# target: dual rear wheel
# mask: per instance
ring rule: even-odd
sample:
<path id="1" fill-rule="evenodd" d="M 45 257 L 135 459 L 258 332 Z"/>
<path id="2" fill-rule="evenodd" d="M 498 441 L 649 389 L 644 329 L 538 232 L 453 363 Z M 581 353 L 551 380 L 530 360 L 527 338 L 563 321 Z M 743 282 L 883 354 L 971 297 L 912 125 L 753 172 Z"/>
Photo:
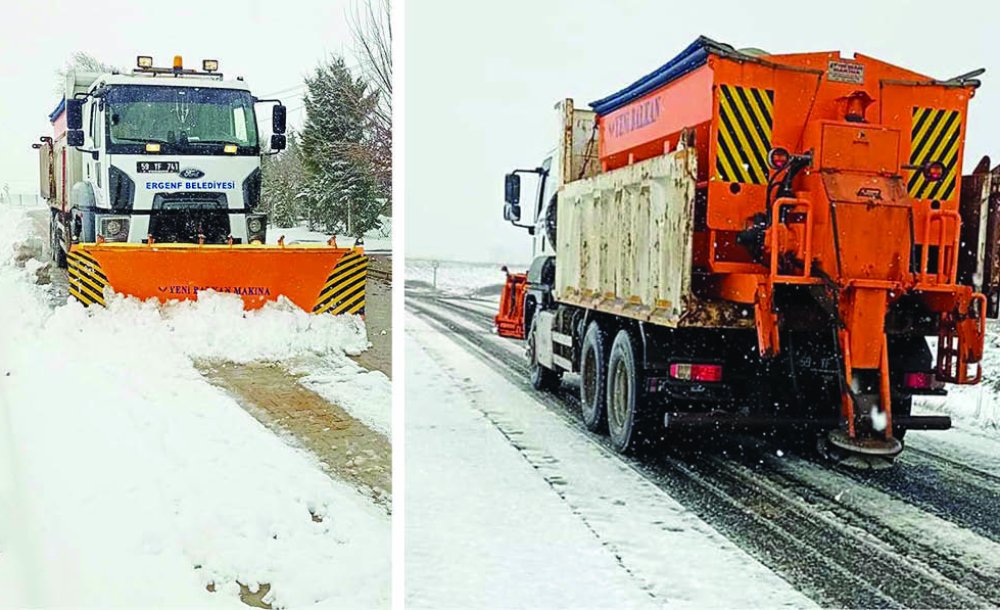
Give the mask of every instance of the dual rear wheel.
<path id="1" fill-rule="evenodd" d="M 626 328 L 617 332 L 609 348 L 607 344 L 607 332 L 594 320 L 588 327 L 582 344 L 580 370 L 580 396 L 582 417 L 587 428 L 595 433 L 607 429 L 613 447 L 617 452 L 626 453 L 633 451 L 650 429 L 650 414 L 645 402 L 636 339 Z"/>

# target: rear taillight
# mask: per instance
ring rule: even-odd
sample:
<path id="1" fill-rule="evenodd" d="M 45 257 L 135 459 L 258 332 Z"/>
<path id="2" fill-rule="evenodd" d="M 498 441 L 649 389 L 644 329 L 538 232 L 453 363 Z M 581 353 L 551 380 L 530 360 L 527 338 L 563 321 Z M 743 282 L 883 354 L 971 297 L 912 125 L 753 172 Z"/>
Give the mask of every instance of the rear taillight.
<path id="1" fill-rule="evenodd" d="M 777 147 L 770 150 L 768 154 L 768 163 L 773 170 L 780 170 L 786 166 L 790 159 L 790 153 L 784 148 Z"/>
<path id="2" fill-rule="evenodd" d="M 906 372 L 903 378 L 903 385 L 906 389 L 915 390 L 921 390 L 936 389 L 944 385 L 940 383 L 933 372 Z"/>
<path id="3" fill-rule="evenodd" d="M 685 381 L 718 382 L 722 380 L 722 366 L 715 364 L 675 363 L 670 365 L 670 376 L 675 379 Z"/>

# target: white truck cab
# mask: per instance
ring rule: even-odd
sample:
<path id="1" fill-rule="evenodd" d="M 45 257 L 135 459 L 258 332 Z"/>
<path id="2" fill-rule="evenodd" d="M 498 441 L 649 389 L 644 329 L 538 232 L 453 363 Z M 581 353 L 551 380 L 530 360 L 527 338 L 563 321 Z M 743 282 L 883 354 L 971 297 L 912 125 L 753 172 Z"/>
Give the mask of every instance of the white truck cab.
<path id="1" fill-rule="evenodd" d="M 42 138 L 43 170 L 42 189 L 52 208 L 52 243 L 61 263 L 72 242 L 117 242 L 264 243 L 266 235 L 266 217 L 258 211 L 261 187 L 260 160 L 262 149 L 255 105 L 265 102 L 273 103 L 270 152 L 285 148 L 285 107 L 277 100 L 257 100 L 243 79 L 225 80 L 215 60 L 204 60 L 202 70 L 185 69 L 179 55 L 170 69 L 153 67 L 151 57 L 140 56 L 132 73 L 69 73 L 64 98 L 49 118 L 54 127 L 53 138 Z"/>

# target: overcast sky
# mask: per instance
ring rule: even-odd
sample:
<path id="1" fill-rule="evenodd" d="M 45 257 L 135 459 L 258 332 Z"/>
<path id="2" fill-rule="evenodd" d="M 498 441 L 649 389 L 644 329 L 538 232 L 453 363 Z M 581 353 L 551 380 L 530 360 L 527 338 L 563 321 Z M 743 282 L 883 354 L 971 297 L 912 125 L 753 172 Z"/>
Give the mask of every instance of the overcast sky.
<path id="1" fill-rule="evenodd" d="M 982 87 L 971 102 L 965 164 L 968 170 L 985 153 L 1000 161 L 1000 32 L 997 28 L 997 4 L 985 1 L 877 1 L 789 2 L 718 0 L 684 1 L 510 0 L 491 2 L 409 0 L 406 6 L 406 255 L 504 263 L 530 259 L 530 237 L 502 221 L 502 175 L 514 167 L 534 167 L 555 144 L 552 105 L 561 98 L 573 97 L 579 107 L 621 88 L 669 60 L 700 34 L 740 47 L 756 47 L 775 53 L 839 50 L 847 57 L 857 51 L 932 76 L 944 79 L 980 67 L 987 68 Z"/>
<path id="2" fill-rule="evenodd" d="M 302 80 L 327 53 L 345 53 L 349 58 L 352 46 L 347 19 L 351 0 L 284 0 L 280 2 L 247 1 L 171 0 L 156 2 L 135 2 L 100 0 L 70 1 L 34 0 L 30 2 L 4 2 L 0 14 L 0 186 L 8 182 L 12 192 L 37 192 L 37 154 L 29 147 L 39 136 L 51 133 L 47 117 L 61 97 L 53 91 L 55 73 L 76 51 L 85 51 L 107 63 L 132 69 L 136 55 L 152 55 L 157 65 L 169 65 L 174 55 L 182 55 L 187 67 L 200 67 L 202 58 L 218 58 L 221 71 L 228 77 L 243 76 L 258 96 L 279 92 L 290 112 L 289 121 L 295 126 L 303 120 L 301 105 Z"/>

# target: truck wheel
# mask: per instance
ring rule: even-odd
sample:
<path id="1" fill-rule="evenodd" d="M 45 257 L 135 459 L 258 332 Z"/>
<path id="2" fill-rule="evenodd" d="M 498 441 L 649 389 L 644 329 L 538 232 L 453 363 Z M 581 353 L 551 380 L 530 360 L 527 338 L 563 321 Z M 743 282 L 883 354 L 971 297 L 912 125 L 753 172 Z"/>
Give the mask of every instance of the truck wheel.
<path id="1" fill-rule="evenodd" d="M 606 384 L 608 351 L 606 345 L 607 341 L 605 332 L 596 321 L 592 321 L 588 326 L 583 339 L 580 361 L 580 397 L 582 418 L 588 430 L 596 432 L 602 432 L 606 425 Z"/>
<path id="2" fill-rule="evenodd" d="M 557 391 L 561 383 L 562 372 L 550 369 L 538 363 L 536 356 L 536 348 L 535 348 L 537 320 L 533 319 L 531 325 L 528 335 L 527 346 L 527 354 L 529 362 L 529 377 L 532 387 L 537 390 L 544 391 Z"/>
<path id="3" fill-rule="evenodd" d="M 623 329 L 618 332 L 612 345 L 608 363 L 606 404 L 608 429 L 613 448 L 620 453 L 629 453 L 635 450 L 646 431 L 648 414 L 645 410 L 640 371 L 638 365 L 633 339 L 627 330 Z"/>
<path id="4" fill-rule="evenodd" d="M 53 211 L 50 217 L 50 240 L 51 258 L 56 264 L 58 268 L 67 268 L 67 256 L 62 247 L 62 240 L 60 237 L 59 226 L 60 224 L 57 213 Z"/>

